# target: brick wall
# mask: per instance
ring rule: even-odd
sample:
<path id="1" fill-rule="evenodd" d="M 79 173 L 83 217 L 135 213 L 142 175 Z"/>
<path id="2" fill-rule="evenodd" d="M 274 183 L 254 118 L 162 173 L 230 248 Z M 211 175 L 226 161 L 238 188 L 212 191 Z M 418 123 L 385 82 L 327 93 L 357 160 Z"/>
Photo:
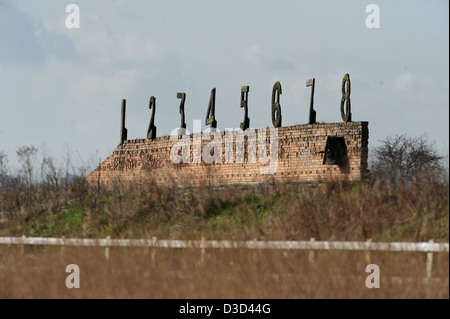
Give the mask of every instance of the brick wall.
<path id="1" fill-rule="evenodd" d="M 89 182 L 110 185 L 117 181 L 128 182 L 144 182 L 153 181 L 161 185 L 197 185 L 201 183 L 214 184 L 263 182 L 273 180 L 294 180 L 311 181 L 329 179 L 344 179 L 356 180 L 364 178 L 367 174 L 368 144 L 368 122 L 350 122 L 348 123 L 321 123 L 285 127 L 257 130 L 245 136 L 240 132 L 219 132 L 213 137 L 197 134 L 176 137 L 164 136 L 152 140 L 146 139 L 128 140 L 118 146 L 111 155 L 92 172 L 87 178 Z M 344 137 L 347 156 L 346 165 L 324 165 L 325 148 L 327 143 L 327 137 Z M 264 155 L 269 156 L 264 164 Z M 262 146 L 267 147 L 262 153 Z"/>

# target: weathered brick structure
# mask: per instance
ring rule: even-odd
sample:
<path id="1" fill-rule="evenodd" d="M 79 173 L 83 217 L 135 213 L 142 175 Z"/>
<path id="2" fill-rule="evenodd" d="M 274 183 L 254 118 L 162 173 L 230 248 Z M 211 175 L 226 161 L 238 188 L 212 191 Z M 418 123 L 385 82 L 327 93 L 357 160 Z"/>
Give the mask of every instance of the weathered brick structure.
<path id="1" fill-rule="evenodd" d="M 183 140 L 176 137 L 165 136 L 149 139 L 126 140 L 118 146 L 114 152 L 87 177 L 89 182 L 110 185 L 117 181 L 137 183 L 153 181 L 160 185 L 183 185 L 249 183 L 261 182 L 273 180 L 282 181 L 294 180 L 299 181 L 314 181 L 328 179 L 343 179 L 356 180 L 363 179 L 368 171 L 368 122 L 350 122 L 346 123 L 321 123 L 284 127 L 259 130 L 243 139 L 239 132 L 229 133 L 221 132 L 214 138 L 203 140 L 201 134 L 186 135 Z M 185 142 L 185 153 L 172 147 L 180 144 L 180 140 Z M 204 158 L 216 154 L 216 161 L 211 163 Z M 261 141 L 266 142 L 266 152 L 259 153 L 262 147 Z M 211 142 L 217 138 L 219 142 L 211 151 Z M 277 156 L 264 163 L 264 155 Z M 177 163 L 176 157 L 180 162 L 181 154 L 185 154 L 184 162 Z M 270 137 L 270 132 L 276 133 Z M 268 133 L 264 137 L 263 132 Z M 262 135 L 263 139 L 258 140 Z"/>

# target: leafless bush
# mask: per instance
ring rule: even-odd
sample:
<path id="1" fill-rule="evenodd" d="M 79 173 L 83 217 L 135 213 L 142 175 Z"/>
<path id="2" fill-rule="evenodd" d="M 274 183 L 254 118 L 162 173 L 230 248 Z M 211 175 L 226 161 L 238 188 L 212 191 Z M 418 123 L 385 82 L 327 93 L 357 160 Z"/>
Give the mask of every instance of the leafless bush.
<path id="1" fill-rule="evenodd" d="M 56 167 L 55 161 L 52 157 L 46 156 L 44 154 L 41 165 L 41 181 L 43 185 L 44 186 L 53 188 L 57 188 L 59 186 L 59 182 L 61 178 L 61 170 Z"/>
<path id="2" fill-rule="evenodd" d="M 397 135 L 393 137 L 388 137 L 382 141 L 380 146 L 374 149 L 374 154 L 371 165 L 371 173 L 374 180 L 376 180 L 397 185 L 401 182 L 410 182 L 425 178 L 438 179 L 444 177 L 444 166 L 442 161 L 444 158 L 436 148 L 434 143 L 425 135 L 418 137 L 409 137 L 405 135 Z"/>
<path id="3" fill-rule="evenodd" d="M 0 151 L 0 187 L 4 187 L 6 183 L 6 181 L 8 174 L 7 164 L 8 162 L 7 156 L 4 152 Z"/>
<path id="4" fill-rule="evenodd" d="M 36 180 L 34 167 L 33 164 L 35 161 L 38 150 L 35 146 L 31 145 L 32 146 L 25 146 L 19 147 L 16 152 L 18 159 L 18 161 L 21 165 L 19 172 L 19 178 L 22 184 L 29 189 L 34 188 Z"/>
<path id="5" fill-rule="evenodd" d="M 29 192 L 41 186 L 54 189 L 78 182 L 88 175 L 94 169 L 97 164 L 92 156 L 86 160 L 78 153 L 73 153 L 68 147 L 61 160 L 49 155 L 44 148 L 40 149 L 32 145 L 19 147 L 16 152 L 18 167 L 8 168 L 8 156 L 2 151 L 0 151 L 0 188 L 4 190 L 8 187 L 16 187 L 20 188 L 24 191 Z"/>

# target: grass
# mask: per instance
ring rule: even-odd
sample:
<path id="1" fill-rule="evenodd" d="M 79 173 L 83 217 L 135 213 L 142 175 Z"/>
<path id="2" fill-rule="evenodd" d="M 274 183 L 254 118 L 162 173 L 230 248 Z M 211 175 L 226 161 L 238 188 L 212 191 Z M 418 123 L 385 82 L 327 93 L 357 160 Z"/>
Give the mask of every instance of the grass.
<path id="1" fill-rule="evenodd" d="M 382 241 L 422 241 L 449 242 L 449 182 L 428 181 L 396 187 L 381 186 L 377 183 L 334 181 L 319 184 L 277 183 L 243 186 L 184 188 L 173 187 L 163 188 L 153 184 L 126 187 L 96 188 L 81 183 L 68 188 L 49 189 L 43 187 L 34 189 L 12 188 L 0 190 L 0 236 L 22 236 L 104 238 L 151 238 L 155 236 L 160 239 L 275 240 L 308 240 L 313 237 L 317 240 Z M 202 260 L 198 249 L 111 248 L 110 259 L 105 259 L 104 248 L 49 247 L 33 246 L 0 246 L 0 298 L 449 298 L 448 253 L 433 254 L 433 278 L 425 279 L 425 266 L 426 254 L 398 252 L 373 252 L 368 256 L 362 252 L 314 252 L 314 258 L 306 251 L 234 250 L 206 250 L 206 257 Z M 81 289 L 66 289 L 65 284 L 65 266 L 71 263 L 79 264 L 81 273 Z M 382 273 L 380 289 L 367 289 L 364 283 L 367 276 L 365 268 L 369 262 L 379 265 Z"/>
<path id="2" fill-rule="evenodd" d="M 366 240 L 370 238 L 375 241 L 427 241 L 431 239 L 442 242 L 449 242 L 448 216 L 449 212 L 448 183 L 429 181 L 396 188 L 379 187 L 376 183 L 333 181 L 320 184 L 282 183 L 240 186 L 187 188 L 161 188 L 156 185 L 141 185 L 113 189 L 93 188 L 83 185 L 67 189 L 36 189 L 32 192 L 14 189 L 0 191 L 2 223 L 0 229 L 0 236 L 79 237 L 149 238 L 155 236 L 159 238 L 194 239 L 247 239 L 274 240 L 309 240 L 312 236 L 317 240 Z"/>
<path id="3" fill-rule="evenodd" d="M 315 252 L 313 260 L 307 251 L 250 250 L 207 250 L 203 261 L 199 250 L 135 248 L 111 248 L 109 260 L 104 257 L 104 248 L 87 248 L 65 247 L 63 251 L 58 247 L 26 247 L 23 253 L 16 247 L 0 247 L 0 259 L 2 263 L 0 274 L 0 298 L 118 298 L 197 299 L 205 298 L 250 299 L 352 298 L 448 298 L 448 254 L 434 254 L 433 278 L 425 279 L 424 255 L 417 253 L 371 253 L 370 261 L 380 267 L 380 289 L 368 289 L 365 284 L 367 260 L 364 254 L 356 252 Z M 68 275 L 65 271 L 67 264 L 78 264 L 80 271 L 80 289 L 66 289 L 65 282 Z"/>

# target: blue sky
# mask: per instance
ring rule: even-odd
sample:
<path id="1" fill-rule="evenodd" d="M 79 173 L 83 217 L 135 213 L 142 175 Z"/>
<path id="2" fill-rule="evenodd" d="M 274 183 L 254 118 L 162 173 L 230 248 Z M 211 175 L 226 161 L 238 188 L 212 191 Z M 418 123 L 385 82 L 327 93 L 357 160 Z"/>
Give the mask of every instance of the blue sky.
<path id="1" fill-rule="evenodd" d="M 127 116 L 128 139 L 145 138 L 151 112 L 148 107 L 150 95 L 156 97 L 156 124 L 158 136 L 167 135 L 180 124 L 178 92 L 186 92 L 185 108 L 187 128 L 192 132 L 193 120 L 201 119 L 203 128 L 211 89 L 216 87 L 216 117 L 219 129 L 237 128 L 244 117 L 240 106 L 240 86 L 250 85 L 249 100 L 250 125 L 255 128 L 271 126 L 271 97 L 273 84 L 279 80 L 282 86 L 281 105 L 284 126 L 308 123 L 310 88 L 305 86 L 307 79 L 316 78 L 315 107 L 319 122 L 341 122 L 340 107 L 342 77 L 349 72 L 351 81 L 352 116 L 354 121 L 369 121 L 369 149 L 378 145 L 379 140 L 398 133 L 416 136 L 427 134 L 444 154 L 448 154 L 449 132 L 449 1 L 305 1 L 291 0 L 269 1 L 210 1 L 202 0 L 182 1 L 106 0 L 64 2 L 60 0 L 0 0 L 0 150 L 8 155 L 10 164 L 14 165 L 16 148 L 32 144 L 59 158 L 69 149 L 80 158 L 103 160 L 112 153 L 120 140 L 120 108 L 122 99 L 127 99 Z M 68 14 L 65 9 L 72 2 L 80 7 L 80 29 L 67 29 L 65 22 Z M 365 22 L 368 14 L 365 9 L 371 2 L 380 8 L 380 28 L 367 28 Z"/>

